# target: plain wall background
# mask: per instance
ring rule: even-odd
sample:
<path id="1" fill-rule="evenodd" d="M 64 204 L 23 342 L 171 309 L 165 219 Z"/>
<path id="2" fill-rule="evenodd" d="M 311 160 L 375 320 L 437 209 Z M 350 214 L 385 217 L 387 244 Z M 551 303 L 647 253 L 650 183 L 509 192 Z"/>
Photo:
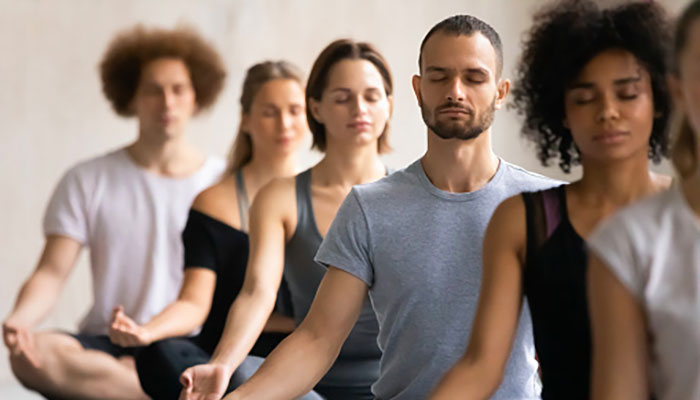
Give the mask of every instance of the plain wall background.
<path id="1" fill-rule="evenodd" d="M 109 41 L 119 31 L 137 23 L 168 28 L 183 23 L 193 26 L 216 46 L 226 61 L 229 74 L 225 89 L 215 107 L 195 120 L 189 132 L 190 138 L 205 152 L 225 156 L 237 129 L 240 111 L 237 103 L 244 72 L 251 64 L 267 59 L 288 59 L 307 71 L 322 48 L 334 39 L 346 37 L 373 42 L 386 57 L 393 71 L 395 83 L 395 103 L 390 141 L 396 151 L 385 157 L 388 165 L 399 169 L 422 155 L 425 149 L 425 130 L 410 84 L 411 76 L 417 72 L 418 46 L 428 29 L 443 18 L 457 13 L 469 13 L 486 20 L 502 35 L 505 55 L 505 76 L 511 76 L 518 55 L 521 34 L 529 27 L 532 13 L 545 2 L 540 0 L 295 0 L 220 0 L 200 1 L 178 0 L 0 0 L 0 182 L 3 189 L 0 200 L 0 318 L 5 318 L 12 306 L 19 287 L 33 269 L 43 246 L 41 223 L 46 204 L 55 185 L 65 170 L 80 160 L 99 155 L 126 144 L 136 138 L 136 122 L 115 116 L 101 92 L 97 66 Z M 505 109 L 497 113 L 493 140 L 496 152 L 507 160 L 552 177 L 574 179 L 578 173 L 566 176 L 554 167 L 544 168 L 539 165 L 533 148 L 519 137 L 520 121 L 512 110 Z M 41 327 L 73 330 L 92 300 L 86 251 L 77 265 L 53 311 Z M 0 347 L 0 384 L 13 382 L 4 345 Z M 685 4 L 685 0 L 661 0 L 673 15 Z M 318 153 L 305 151 L 303 165 L 310 165 L 319 158 Z M 666 163 L 658 169 L 670 172 Z"/>

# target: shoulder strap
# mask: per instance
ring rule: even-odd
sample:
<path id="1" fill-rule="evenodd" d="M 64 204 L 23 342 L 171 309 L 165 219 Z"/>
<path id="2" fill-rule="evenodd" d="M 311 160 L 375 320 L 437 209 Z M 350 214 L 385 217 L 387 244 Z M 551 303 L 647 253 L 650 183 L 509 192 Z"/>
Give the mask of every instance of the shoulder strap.
<path id="1" fill-rule="evenodd" d="M 563 210 L 561 206 L 564 185 L 543 191 L 523 193 L 522 195 L 526 211 L 527 253 L 526 257 L 528 264 L 530 259 L 537 251 L 551 236 L 562 220 L 562 214 Z"/>
<path id="2" fill-rule="evenodd" d="M 241 230 L 247 232 L 249 227 L 248 219 L 249 209 L 249 201 L 245 187 L 243 175 L 241 169 L 238 169 L 235 174 L 236 180 L 236 192 L 237 196 L 238 208 L 240 218 Z"/>
<path id="3" fill-rule="evenodd" d="M 299 174 L 295 178 L 296 195 L 297 205 L 297 231 L 302 224 L 306 224 L 311 212 L 309 209 L 311 206 L 311 169 L 307 169 L 307 170 Z"/>

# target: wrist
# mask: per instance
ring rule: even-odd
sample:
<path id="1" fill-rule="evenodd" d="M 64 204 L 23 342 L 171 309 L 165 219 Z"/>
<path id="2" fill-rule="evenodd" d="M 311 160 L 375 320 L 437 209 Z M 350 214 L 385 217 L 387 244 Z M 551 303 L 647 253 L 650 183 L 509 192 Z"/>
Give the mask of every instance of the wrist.
<path id="1" fill-rule="evenodd" d="M 27 329 L 29 328 L 29 324 L 25 321 L 18 315 L 14 313 L 8 315 L 2 323 L 3 327 L 6 326 L 19 327 Z"/>
<path id="2" fill-rule="evenodd" d="M 223 375 L 228 379 L 232 376 L 235 371 L 235 368 L 231 366 L 231 364 L 226 362 L 223 360 L 212 358 L 212 360 L 210 360 L 209 364 L 220 370 Z"/>

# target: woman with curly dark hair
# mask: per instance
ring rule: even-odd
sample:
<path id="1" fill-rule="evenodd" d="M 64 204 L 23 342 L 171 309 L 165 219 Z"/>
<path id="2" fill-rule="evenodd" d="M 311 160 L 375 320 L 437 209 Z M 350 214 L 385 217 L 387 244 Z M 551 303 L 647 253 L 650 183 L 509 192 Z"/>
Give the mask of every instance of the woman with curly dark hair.
<path id="1" fill-rule="evenodd" d="M 552 158 L 558 158 L 561 169 L 568 173 L 572 164 L 581 164 L 584 172 L 580 180 L 548 190 L 515 196 L 503 202 L 494 213 L 484 238 L 482 291 L 469 345 L 463 358 L 444 379 L 434 398 L 488 398 L 498 387 L 508 357 L 522 304 L 530 306 L 536 349 L 541 366 L 542 399 L 588 399 L 591 363 L 591 341 L 586 295 L 586 239 L 599 222 L 622 207 L 645 196 L 666 190 L 672 179 L 649 171 L 649 159 L 658 160 L 666 154 L 668 145 L 667 126 L 670 104 L 668 89 L 665 84 L 667 44 L 670 36 L 664 10 L 654 2 L 634 2 L 603 10 L 592 1 L 570 0 L 557 2 L 539 12 L 525 40 L 515 90 L 515 107 L 525 116 L 524 135 L 537 144 L 541 161 L 545 164 Z"/>

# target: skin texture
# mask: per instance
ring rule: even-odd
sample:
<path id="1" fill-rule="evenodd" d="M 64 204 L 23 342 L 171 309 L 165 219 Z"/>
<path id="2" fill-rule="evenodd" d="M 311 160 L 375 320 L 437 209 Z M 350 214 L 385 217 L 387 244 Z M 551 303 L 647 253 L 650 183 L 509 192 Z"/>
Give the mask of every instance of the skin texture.
<path id="1" fill-rule="evenodd" d="M 298 82 L 290 79 L 274 79 L 263 84 L 255 95 L 249 114 L 243 114 L 243 129 L 250 134 L 253 144 L 253 159 L 243 167 L 246 191 L 252 203 L 260 188 L 275 178 L 293 175 L 296 163 L 296 153 L 308 130 L 305 117 L 304 96 L 303 89 Z M 209 313 L 216 283 L 216 274 L 207 268 L 185 268 L 183 284 L 177 299 L 147 323 L 139 325 L 125 314 L 120 306 L 115 308 L 109 332 L 110 341 L 124 347 L 148 345 L 155 341 L 188 334 L 201 325 Z M 237 229 L 241 229 L 234 175 L 229 175 L 217 184 L 201 193 L 194 201 L 193 208 L 217 219 Z M 273 312 L 264 330 L 271 331 L 290 332 L 295 327 L 292 319 Z"/>
<path id="2" fill-rule="evenodd" d="M 372 64 L 364 60 L 342 60 L 331 67 L 326 87 L 320 100 L 309 104 L 314 118 L 325 125 L 327 137 L 326 155 L 312 170 L 311 186 L 312 206 L 317 227 L 321 235 L 325 235 L 336 212 L 354 184 L 370 182 L 384 176 L 386 170 L 378 158 L 377 141 L 390 117 L 391 98 L 386 95 L 381 75 Z M 210 363 L 190 368 L 183 373 L 181 380 L 184 388 L 180 399 L 219 399 L 223 394 L 232 373 L 252 347 L 261 330 L 265 320 L 272 310 L 283 272 L 285 243 L 295 233 L 297 222 L 296 190 L 294 178 L 283 178 L 274 181 L 262 189 L 251 208 L 251 241 L 250 256 L 243 289 L 230 309 L 225 330 Z M 352 300 L 359 296 L 360 308 L 367 288 L 358 293 L 338 292 Z M 319 380 L 332 363 L 332 359 L 315 373 L 314 378 Z M 313 385 L 300 388 L 299 396 L 307 392 Z M 281 347 L 288 347 L 285 340 Z M 257 398 L 269 398 L 265 395 Z"/>
<path id="3" fill-rule="evenodd" d="M 651 85 L 648 75 L 629 52 L 617 50 L 601 52 L 587 63 L 565 93 L 566 123 L 582 153 L 583 178 L 567 186 L 567 206 L 571 223 L 578 234 L 586 238 L 601 220 L 623 206 L 641 197 L 663 190 L 670 185 L 670 178 L 657 176 L 648 170 L 647 149 L 653 123 L 654 113 Z M 525 260 L 526 236 L 525 208 L 521 196 L 515 196 L 503 202 L 494 213 L 487 229 L 484 241 L 482 290 L 470 339 L 465 355 L 445 377 L 431 398 L 437 400 L 463 398 L 486 399 L 493 394 L 501 383 L 514 338 L 523 300 L 522 275 Z"/>
<path id="4" fill-rule="evenodd" d="M 650 392 L 649 371 L 652 365 L 649 356 L 649 344 L 654 334 L 648 330 L 647 311 L 634 296 L 611 272 L 607 265 L 592 253 L 588 273 L 588 290 L 594 346 L 592 384 L 592 397 L 596 399 L 631 399 L 646 398 Z M 676 102 L 676 107 L 688 120 L 695 134 L 696 144 L 700 142 L 700 65 L 700 21 L 696 20 L 691 24 L 686 42 L 686 47 L 678 56 L 680 74 L 669 77 L 669 86 Z M 700 169 L 696 167 L 695 171 L 682 178 L 679 183 L 687 202 L 700 221 Z M 700 153 L 700 147 L 694 149 L 696 156 Z M 617 375 L 614 380 L 610 374 L 613 370 Z"/>
<path id="5" fill-rule="evenodd" d="M 40 259 L 35 270 L 22 287 L 13 309 L 3 323 L 3 339 L 10 352 L 10 364 L 15 375 L 24 386 L 48 395 L 64 398 L 140 399 L 146 397 L 141 390 L 131 357 L 115 358 L 102 352 L 84 349 L 75 339 L 62 333 L 34 332 L 34 328 L 50 311 L 73 268 L 82 245 L 70 237 L 48 236 Z M 182 61 L 175 59 L 156 59 L 144 65 L 139 86 L 132 103 L 139 122 L 139 133 L 137 141 L 127 147 L 127 152 L 140 167 L 154 174 L 176 178 L 190 176 L 204 163 L 204 157 L 184 139 L 184 131 L 188 121 L 196 109 L 196 103 L 188 72 Z"/>

